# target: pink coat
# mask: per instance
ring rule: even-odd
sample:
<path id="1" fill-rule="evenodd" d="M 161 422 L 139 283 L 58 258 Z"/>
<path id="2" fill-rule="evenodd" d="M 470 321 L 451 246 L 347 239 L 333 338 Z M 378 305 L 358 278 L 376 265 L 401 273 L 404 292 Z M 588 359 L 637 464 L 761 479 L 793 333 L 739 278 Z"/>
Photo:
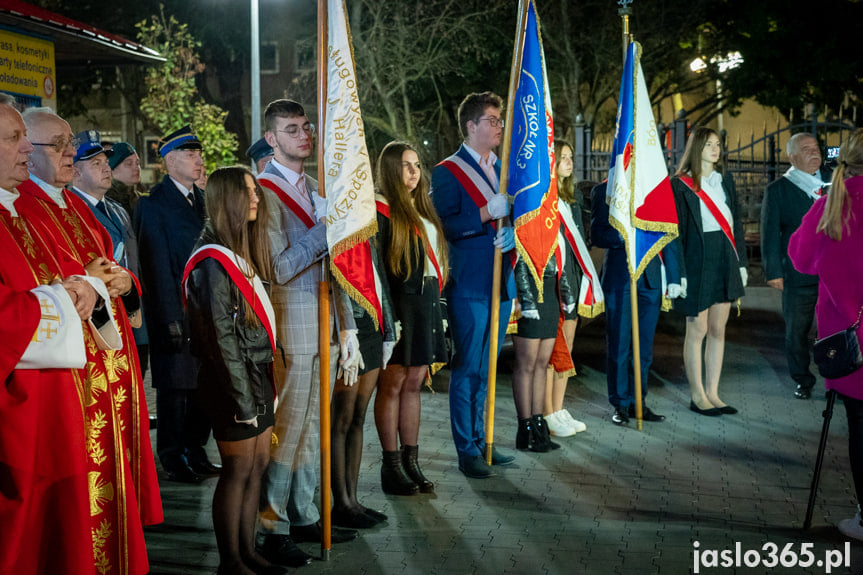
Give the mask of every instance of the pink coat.
<path id="1" fill-rule="evenodd" d="M 844 180 L 851 201 L 852 215 L 839 241 L 834 241 L 825 232 L 815 232 L 826 205 L 826 196 L 817 200 L 803 219 L 799 228 L 790 238 L 788 253 L 796 269 L 802 273 L 818 275 L 820 280 L 816 314 L 819 338 L 844 330 L 854 323 L 863 302 L 863 174 Z M 853 398 L 863 400 L 863 368 L 845 377 L 826 381 L 826 387 Z M 858 339 L 863 343 L 863 329 L 858 328 Z"/>

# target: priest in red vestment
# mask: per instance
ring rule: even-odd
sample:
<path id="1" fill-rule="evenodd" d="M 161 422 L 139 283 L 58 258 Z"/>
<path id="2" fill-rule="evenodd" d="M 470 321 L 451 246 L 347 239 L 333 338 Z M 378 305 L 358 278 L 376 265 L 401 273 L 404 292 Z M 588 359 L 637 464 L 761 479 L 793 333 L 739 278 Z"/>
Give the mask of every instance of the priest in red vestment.
<path id="1" fill-rule="evenodd" d="M 35 148 L 29 161 L 30 180 L 20 185 L 19 211 L 52 245 L 59 257 L 75 262 L 90 275 L 103 280 L 111 296 L 110 304 L 122 345 L 106 348 L 85 332 L 87 364 L 83 374 L 83 393 L 89 473 L 90 528 L 93 538 L 93 554 L 99 573 L 147 573 L 148 567 L 142 526 L 162 522 L 162 511 L 154 460 L 148 433 L 149 425 L 141 372 L 125 306 L 139 306 L 139 291 L 132 275 L 112 260 L 113 249 L 109 234 L 79 197 L 63 187 L 73 179 L 73 160 L 104 150 L 76 149 L 69 125 L 49 109 L 37 109 L 25 111 L 24 121 Z"/>
<path id="2" fill-rule="evenodd" d="M 33 147 L 27 139 L 25 126 L 19 113 L 10 105 L 14 99 L 0 96 L 0 279 L 0 437 L 0 573 L 48 574 L 53 573 L 96 574 L 91 531 L 86 528 L 90 521 L 90 500 L 81 367 L 86 364 L 82 319 L 90 317 L 98 295 L 85 280 L 69 275 L 80 266 L 54 258 L 51 249 L 16 211 L 17 186 L 28 178 L 27 161 Z"/>

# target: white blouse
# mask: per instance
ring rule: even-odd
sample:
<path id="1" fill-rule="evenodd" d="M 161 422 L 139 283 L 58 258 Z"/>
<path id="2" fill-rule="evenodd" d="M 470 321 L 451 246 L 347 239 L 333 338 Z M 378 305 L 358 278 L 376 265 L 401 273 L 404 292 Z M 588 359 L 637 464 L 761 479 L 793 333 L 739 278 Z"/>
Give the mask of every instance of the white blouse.
<path id="1" fill-rule="evenodd" d="M 714 170 L 708 178 L 702 178 L 701 183 L 702 188 L 718 208 L 727 221 L 729 226 L 733 231 L 733 219 L 730 208 L 727 203 L 727 197 L 722 185 L 722 174 Z M 700 209 L 703 232 L 722 231 L 719 223 L 707 207 L 705 203 L 701 200 Z"/>

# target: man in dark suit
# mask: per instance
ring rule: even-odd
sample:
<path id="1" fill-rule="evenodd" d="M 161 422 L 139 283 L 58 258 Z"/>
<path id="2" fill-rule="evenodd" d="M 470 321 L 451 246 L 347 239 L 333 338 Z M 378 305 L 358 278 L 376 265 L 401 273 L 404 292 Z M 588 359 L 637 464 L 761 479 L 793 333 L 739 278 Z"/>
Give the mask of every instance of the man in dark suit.
<path id="1" fill-rule="evenodd" d="M 619 232 L 609 224 L 609 207 L 606 201 L 606 181 L 593 188 L 591 196 L 591 239 L 594 246 L 607 249 L 601 275 L 601 280 L 606 303 L 607 381 L 609 401 L 615 410 L 611 421 L 617 425 L 625 425 L 635 414 L 630 278 L 624 241 Z M 660 257 L 654 257 L 650 262 L 637 282 L 641 380 L 642 384 L 642 398 L 646 398 L 649 371 L 652 363 L 653 340 L 662 302 L 662 277 Z M 681 282 L 675 242 L 661 251 L 662 261 L 665 265 L 669 298 L 681 296 Z M 661 422 L 666 419 L 643 404 L 643 421 Z"/>
<path id="2" fill-rule="evenodd" d="M 829 172 L 821 167 L 821 155 L 817 139 L 809 133 L 797 133 L 788 142 L 786 148 L 791 167 L 782 177 L 768 185 L 762 204 L 761 225 L 761 246 L 763 267 L 768 286 L 782 291 L 782 306 L 785 325 L 785 348 L 790 375 L 797 385 L 794 396 L 800 399 L 809 399 L 816 379 L 810 370 L 809 334 L 813 325 L 815 307 L 818 295 L 818 276 L 802 274 L 795 270 L 788 256 L 788 245 L 790 237 L 814 202 L 824 192 L 830 177 Z"/>
<path id="3" fill-rule="evenodd" d="M 486 92 L 467 95 L 459 107 L 458 116 L 464 143 L 454 155 L 437 165 L 432 171 L 431 198 L 441 221 L 449 247 L 450 279 L 444 293 L 447 299 L 449 320 L 455 346 L 449 389 L 452 433 L 459 460 L 459 469 L 468 477 L 483 478 L 495 475 L 483 457 L 485 446 L 484 413 L 487 392 L 490 331 L 490 309 L 494 251 L 497 246 L 507 253 L 515 247 L 513 227 L 505 226 L 498 230 L 494 221 L 509 216 L 509 207 L 505 194 L 498 194 L 500 162 L 492 150 L 499 145 L 503 127 L 501 116 L 502 101 L 496 94 Z M 498 350 L 504 339 L 515 291 L 511 264 L 505 260 L 503 268 Z M 514 457 L 493 452 L 492 464 L 510 463 Z"/>
<path id="4" fill-rule="evenodd" d="M 159 151 L 164 160 L 168 174 L 137 205 L 134 216 L 140 254 L 141 276 L 144 286 L 144 307 L 149 335 L 153 385 L 157 391 L 157 452 L 169 479 L 184 482 L 200 482 L 205 475 L 217 474 L 220 467 L 209 462 L 203 448 L 209 436 L 210 423 L 195 399 L 198 365 L 189 348 L 189 328 L 180 293 L 183 270 L 203 227 L 205 216 L 204 192 L 194 184 L 204 170 L 200 143 L 187 126 L 163 138 Z"/>

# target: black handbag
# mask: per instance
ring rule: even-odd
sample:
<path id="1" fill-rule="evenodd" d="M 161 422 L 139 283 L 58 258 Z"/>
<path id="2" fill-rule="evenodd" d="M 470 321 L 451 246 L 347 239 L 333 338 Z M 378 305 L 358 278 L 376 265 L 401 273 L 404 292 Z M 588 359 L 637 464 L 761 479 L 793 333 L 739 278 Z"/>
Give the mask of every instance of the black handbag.
<path id="1" fill-rule="evenodd" d="M 813 355 L 820 374 L 827 379 L 837 379 L 848 375 L 858 370 L 863 364 L 863 360 L 857 335 L 857 331 L 863 314 L 863 307 L 861 307 L 856 320 L 854 324 L 846 329 L 817 340 L 813 346 Z"/>

